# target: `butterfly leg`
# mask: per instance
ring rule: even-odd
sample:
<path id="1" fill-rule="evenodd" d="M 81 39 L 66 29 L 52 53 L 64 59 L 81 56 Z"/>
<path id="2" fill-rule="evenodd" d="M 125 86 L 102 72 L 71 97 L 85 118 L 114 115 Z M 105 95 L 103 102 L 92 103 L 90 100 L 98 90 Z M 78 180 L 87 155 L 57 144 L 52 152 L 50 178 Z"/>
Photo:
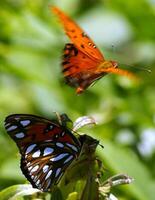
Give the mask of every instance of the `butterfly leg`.
<path id="1" fill-rule="evenodd" d="M 84 89 L 81 87 L 79 87 L 76 89 L 76 93 L 79 94 L 83 93 Z"/>
<path id="2" fill-rule="evenodd" d="M 57 112 L 55 110 L 54 113 L 55 114 L 58 121 L 61 126 L 62 124 L 61 115 Z"/>
<path id="3" fill-rule="evenodd" d="M 67 116 L 68 115 L 64 113 L 60 115 L 58 112 L 54 112 L 60 125 L 66 127 L 67 127 L 67 124 L 70 123 L 72 124 L 73 123 L 71 119 Z"/>

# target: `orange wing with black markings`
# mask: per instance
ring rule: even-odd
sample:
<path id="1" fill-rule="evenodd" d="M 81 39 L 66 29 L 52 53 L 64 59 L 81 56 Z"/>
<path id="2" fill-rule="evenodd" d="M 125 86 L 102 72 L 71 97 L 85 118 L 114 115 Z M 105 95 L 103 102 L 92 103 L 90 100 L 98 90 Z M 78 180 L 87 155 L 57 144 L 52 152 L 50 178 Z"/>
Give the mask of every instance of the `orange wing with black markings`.
<path id="1" fill-rule="evenodd" d="M 91 58 L 96 60 L 103 61 L 103 56 L 99 49 L 98 49 L 94 43 L 90 38 L 75 22 L 69 17 L 65 14 L 59 9 L 56 7 L 51 7 L 52 10 L 59 18 L 64 27 L 66 33 L 70 39 L 74 44 L 77 48 L 85 54 L 91 57 Z"/>
<path id="2" fill-rule="evenodd" d="M 63 66 L 63 70 L 62 70 L 66 81 L 70 86 L 75 87 L 78 94 L 83 92 L 86 89 L 95 81 L 99 79 L 105 75 L 109 73 L 113 73 L 122 75 L 127 76 L 130 78 L 137 79 L 137 77 L 133 74 L 132 73 L 125 70 L 118 69 L 118 65 L 117 61 L 105 60 L 103 55 L 90 38 L 74 21 L 58 8 L 50 6 L 51 11 L 57 15 L 59 19 L 63 26 L 66 33 L 72 42 L 72 44 L 68 44 L 65 46 L 62 64 Z"/>
<path id="3" fill-rule="evenodd" d="M 69 43 L 65 45 L 63 59 L 62 66 L 63 64 L 63 69 L 62 71 L 64 75 L 66 82 L 68 85 L 76 87 L 77 89 L 76 91 L 78 94 L 83 92 L 83 88 L 87 88 L 95 79 L 99 79 L 99 75 L 94 73 L 94 70 L 96 70 L 97 61 L 93 60 L 88 56 L 81 51 L 76 48 L 74 44 Z"/>

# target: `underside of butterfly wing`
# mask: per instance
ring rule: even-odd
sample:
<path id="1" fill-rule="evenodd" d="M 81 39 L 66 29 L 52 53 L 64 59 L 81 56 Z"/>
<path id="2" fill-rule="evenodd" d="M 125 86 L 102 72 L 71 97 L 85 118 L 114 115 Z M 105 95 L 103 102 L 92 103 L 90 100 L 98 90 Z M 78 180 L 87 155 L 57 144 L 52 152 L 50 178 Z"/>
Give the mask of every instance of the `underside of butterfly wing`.
<path id="1" fill-rule="evenodd" d="M 43 191 L 50 189 L 53 184 L 57 184 L 63 175 L 66 169 L 71 163 L 74 159 L 78 157 L 81 149 L 81 143 L 69 130 L 62 127 L 58 124 L 54 123 L 47 119 L 32 115 L 18 114 L 14 114 L 16 115 L 11 115 L 6 118 L 5 123 L 5 127 L 8 133 L 16 143 L 20 151 L 22 157 L 21 160 L 21 168 L 24 175 L 29 180 L 33 187 L 35 187 Z"/>
<path id="2" fill-rule="evenodd" d="M 65 45 L 63 59 L 62 66 L 63 64 L 63 69 L 62 71 L 64 75 L 67 84 L 68 84 L 73 87 L 77 88 L 77 93 L 81 93 L 82 92 L 96 80 L 100 78 L 107 73 L 100 73 L 102 74 L 97 73 L 96 75 L 95 71 L 96 71 L 99 64 L 99 62 L 93 60 L 78 49 L 76 48 L 74 44 L 72 44 L 70 43 Z"/>
<path id="3" fill-rule="evenodd" d="M 56 7 L 50 7 L 52 11 L 53 12 L 59 17 L 60 21 L 63 25 L 66 33 L 70 39 L 79 50 L 96 61 L 96 60 L 101 61 L 105 60 L 102 54 L 91 39 L 90 38 L 73 20 L 59 9 Z"/>
<path id="4" fill-rule="evenodd" d="M 56 142 L 50 143 L 52 142 L 46 142 L 38 144 L 33 143 L 27 147 L 27 148 L 23 157 L 22 155 L 21 164 L 21 168 L 23 173 L 33 186 L 34 187 L 39 189 L 43 191 L 48 191 L 54 184 L 58 184 L 58 183 L 64 174 L 67 168 L 72 162 L 74 160 L 79 156 L 80 150 L 76 146 L 69 144 L 71 143 Z"/>

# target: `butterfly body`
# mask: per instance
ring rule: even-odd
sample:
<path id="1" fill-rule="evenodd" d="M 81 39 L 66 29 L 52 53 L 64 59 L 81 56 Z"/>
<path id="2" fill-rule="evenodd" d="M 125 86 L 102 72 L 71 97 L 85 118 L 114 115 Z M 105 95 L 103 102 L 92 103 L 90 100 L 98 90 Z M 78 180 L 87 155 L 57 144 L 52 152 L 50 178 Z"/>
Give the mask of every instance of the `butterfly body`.
<path id="1" fill-rule="evenodd" d="M 51 7 L 51 9 L 58 17 L 63 25 L 64 28 L 67 35 L 73 43 L 66 44 L 64 50 L 63 60 L 62 64 L 63 68 L 62 71 L 64 75 L 66 81 L 70 86 L 75 87 L 78 94 L 83 92 L 86 89 L 95 81 L 99 79 L 108 73 L 114 73 L 123 75 L 127 75 L 131 77 L 135 76 L 131 73 L 127 71 L 118 69 L 118 65 L 116 61 L 105 60 L 104 56 L 103 55 L 88 35 L 69 17 L 59 9 L 56 7 Z"/>
<path id="2" fill-rule="evenodd" d="M 70 44 L 66 44 L 64 51 L 63 60 L 63 69 L 62 71 L 63 73 L 67 84 L 73 87 L 77 88 L 77 90 L 76 90 L 78 94 L 81 93 L 95 81 L 107 74 L 103 69 L 104 69 L 110 66 L 110 67 L 117 66 L 117 63 L 113 61 L 106 61 L 100 62 L 95 59 L 94 60 L 90 60 L 90 58 L 82 52 L 76 48 L 74 44 L 68 43 Z M 96 66 L 97 64 L 97 68 Z"/>
<path id="3" fill-rule="evenodd" d="M 48 191 L 51 187 L 53 185 L 58 183 L 68 167 L 79 155 L 82 147 L 81 141 L 67 128 L 61 125 L 57 122 L 53 121 L 40 117 L 32 115 L 20 114 L 15 114 L 7 117 L 5 121 L 5 127 L 8 133 L 11 137 L 16 143 L 20 151 L 21 155 L 21 169 L 23 173 L 30 182 L 32 186 L 39 189 L 43 191 Z"/>

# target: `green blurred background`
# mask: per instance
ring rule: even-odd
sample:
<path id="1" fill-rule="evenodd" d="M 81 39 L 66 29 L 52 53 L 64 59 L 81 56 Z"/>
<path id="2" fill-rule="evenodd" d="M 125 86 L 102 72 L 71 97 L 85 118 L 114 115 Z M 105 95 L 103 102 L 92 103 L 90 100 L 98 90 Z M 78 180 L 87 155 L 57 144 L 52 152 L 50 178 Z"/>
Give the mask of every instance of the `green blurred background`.
<path id="1" fill-rule="evenodd" d="M 155 0 L 72 0 L 74 1 L 66 0 L 52 1 L 42 0 L 3 0 L 0 4 L 0 133 L 0 190 L 12 185 L 27 182 L 20 170 L 19 165 L 20 157 L 15 144 L 9 137 L 4 129 L 3 122 L 6 116 L 15 113 L 29 113 L 51 118 L 53 110 L 62 113 L 67 113 L 73 121 L 78 117 L 85 115 L 89 115 L 94 117 L 98 121 L 98 125 L 92 128 L 86 128 L 82 131 L 100 140 L 105 149 L 98 148 L 98 152 L 99 156 L 107 170 L 105 176 L 110 176 L 119 173 L 126 173 L 133 177 L 135 180 L 131 185 L 118 187 L 113 193 L 120 199 L 155 200 L 155 193 L 155 122 L 155 22 Z M 65 34 L 56 17 L 49 12 L 48 4 L 56 5 L 67 13 L 80 24 L 91 37 L 102 51 L 107 59 L 117 60 L 120 63 L 124 63 L 120 67 L 133 71 L 140 77 L 141 82 L 137 85 L 125 77 L 121 77 L 117 75 L 109 75 L 97 82 L 94 86 L 89 88 L 85 93 L 79 96 L 75 96 L 75 90 L 64 84 L 60 66 L 63 47 L 65 43 L 69 41 Z M 149 73 L 140 68 L 147 68 L 153 71 Z"/>

